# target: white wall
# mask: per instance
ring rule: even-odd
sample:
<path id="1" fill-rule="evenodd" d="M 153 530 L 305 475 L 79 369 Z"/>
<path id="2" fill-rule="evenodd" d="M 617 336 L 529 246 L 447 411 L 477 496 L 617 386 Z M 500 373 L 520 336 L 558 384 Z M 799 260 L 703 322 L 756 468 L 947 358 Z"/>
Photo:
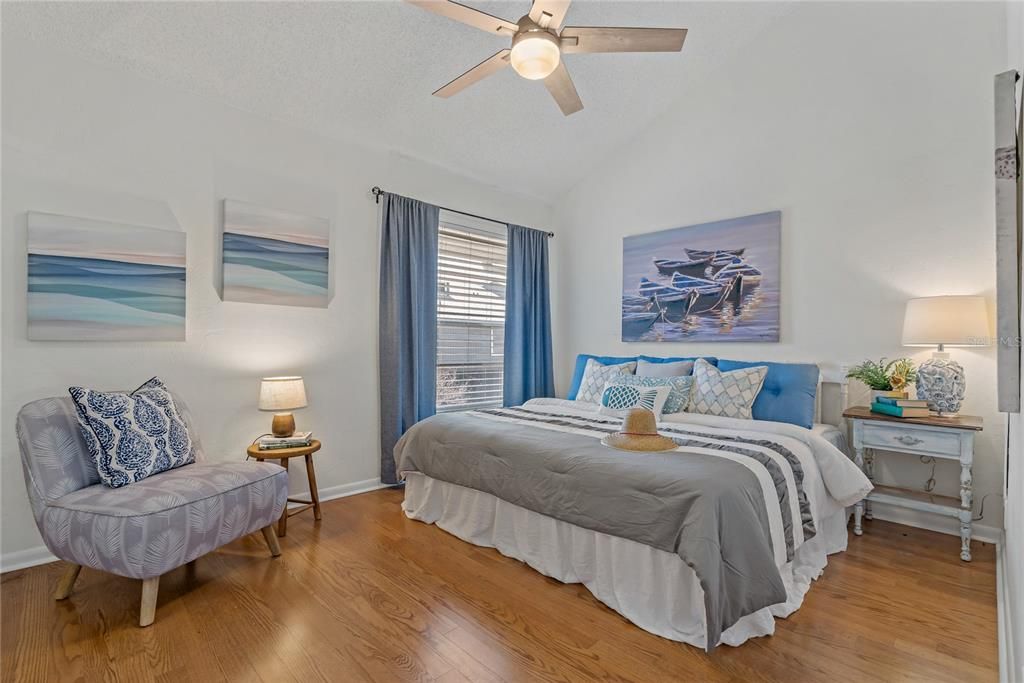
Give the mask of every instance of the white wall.
<path id="1" fill-rule="evenodd" d="M 2 553 L 8 566 L 40 545 L 25 495 L 13 426 L 18 407 L 36 398 L 64 394 L 73 383 L 103 388 L 130 388 L 157 374 L 185 398 L 196 417 L 205 448 L 213 458 L 240 460 L 250 439 L 269 429 L 269 415 L 255 410 L 259 376 L 298 372 L 305 377 L 311 407 L 296 413 L 298 427 L 313 429 L 325 445 L 315 462 L 321 489 L 378 479 L 377 292 L 378 218 L 369 190 L 374 185 L 436 203 L 536 227 L 548 227 L 550 208 L 385 150 L 332 141 L 123 74 L 110 71 L 3 36 L 2 310 L 2 509 Z M 30 209 L 187 231 L 187 341 L 151 343 L 28 342 L 25 336 L 25 212 Z M 216 288 L 220 279 L 220 200 L 226 197 L 331 218 L 333 300 L 327 309 L 295 308 L 221 302 Z M 305 490 L 302 467 L 293 470 L 293 490 Z"/>
<path id="2" fill-rule="evenodd" d="M 714 79 L 690 85 L 675 107 L 589 174 L 556 210 L 560 266 L 556 336 L 560 392 L 566 390 L 574 356 L 578 352 L 671 355 L 712 354 L 729 358 L 824 362 L 833 365 L 871 358 L 909 355 L 919 362 L 930 356 L 926 350 L 900 346 L 904 302 L 910 297 L 943 294 L 982 294 L 994 300 L 994 218 L 992 164 L 992 76 L 1005 66 L 1006 10 L 1002 4 L 802 3 L 755 39 L 732 63 L 720 64 Z M 783 211 L 781 343 L 622 343 L 619 330 L 622 236 L 773 210 Z M 969 387 L 963 412 L 984 416 L 987 426 L 977 442 L 976 499 L 988 494 L 983 523 L 993 537 L 1001 526 L 1004 418 L 996 412 L 994 349 L 953 349 L 954 357 L 965 367 Z M 903 455 L 880 457 L 880 478 L 920 487 L 928 477 L 929 468 Z M 940 493 L 958 489 L 958 466 L 946 462 L 937 468 Z M 920 519 L 952 530 L 955 521 L 931 517 Z"/>

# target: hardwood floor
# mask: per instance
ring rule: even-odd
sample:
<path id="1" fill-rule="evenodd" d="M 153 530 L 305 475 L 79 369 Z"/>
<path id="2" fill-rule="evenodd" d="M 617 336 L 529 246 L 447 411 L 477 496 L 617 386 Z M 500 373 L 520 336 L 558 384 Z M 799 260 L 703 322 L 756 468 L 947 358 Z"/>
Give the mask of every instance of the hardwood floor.
<path id="1" fill-rule="evenodd" d="M 797 613 L 778 622 L 775 636 L 755 639 L 738 648 L 723 646 L 711 654 L 648 634 L 596 601 L 582 585 L 563 585 L 491 550 L 469 545 L 432 526 L 406 519 L 399 509 L 400 491 L 384 490 L 325 503 L 322 523 L 299 517 L 281 543 L 283 555 L 272 560 L 260 535 L 254 534 L 162 577 L 155 625 L 144 630 L 136 627 L 141 582 L 84 569 L 69 600 L 57 602 L 51 597 L 64 565 L 57 563 L 4 574 L 0 586 L 0 678 L 4 681 L 114 680 L 127 681 L 440 681 L 444 683 L 504 681 L 840 681 L 991 681 L 997 679 L 994 547 L 976 542 L 972 564 L 959 562 L 957 538 L 878 521 L 867 522 L 864 537 L 850 537 L 850 550 L 833 558 Z"/>

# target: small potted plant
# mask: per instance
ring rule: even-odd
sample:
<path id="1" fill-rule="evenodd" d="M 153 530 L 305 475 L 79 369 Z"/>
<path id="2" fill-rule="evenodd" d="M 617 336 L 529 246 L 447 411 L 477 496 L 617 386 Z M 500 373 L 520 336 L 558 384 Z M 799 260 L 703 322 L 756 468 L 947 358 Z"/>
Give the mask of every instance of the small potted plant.
<path id="1" fill-rule="evenodd" d="M 872 402 L 880 395 L 888 395 L 892 392 L 902 393 L 905 398 L 908 385 L 916 381 L 917 372 L 912 361 L 907 358 L 896 359 L 888 362 L 883 357 L 879 361 L 867 360 L 849 370 L 847 377 L 859 380 L 868 386 L 871 391 Z"/>

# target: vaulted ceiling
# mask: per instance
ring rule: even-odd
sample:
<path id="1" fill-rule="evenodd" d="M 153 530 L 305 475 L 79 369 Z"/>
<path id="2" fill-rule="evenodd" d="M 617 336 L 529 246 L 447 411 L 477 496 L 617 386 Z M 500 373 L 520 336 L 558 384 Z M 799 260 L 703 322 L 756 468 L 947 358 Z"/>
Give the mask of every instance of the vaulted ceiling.
<path id="1" fill-rule="evenodd" d="M 494 185 L 552 201 L 679 99 L 700 97 L 700 83 L 715 76 L 716 64 L 734 57 L 746 42 L 794 9 L 790 3 L 575 1 L 566 18 L 566 25 L 663 26 L 689 28 L 682 54 L 567 55 L 565 59 L 586 109 L 564 118 L 542 84 L 521 79 L 509 68 L 448 100 L 431 97 L 431 92 L 510 42 L 395 0 L 367 2 L 279 3 L 159 3 L 155 2 L 3 3 L 3 33 L 74 53 L 90 61 L 179 87 L 233 106 L 338 139 L 381 145 L 455 170 Z M 529 1 L 473 2 L 473 6 L 514 21 L 529 11 Z"/>

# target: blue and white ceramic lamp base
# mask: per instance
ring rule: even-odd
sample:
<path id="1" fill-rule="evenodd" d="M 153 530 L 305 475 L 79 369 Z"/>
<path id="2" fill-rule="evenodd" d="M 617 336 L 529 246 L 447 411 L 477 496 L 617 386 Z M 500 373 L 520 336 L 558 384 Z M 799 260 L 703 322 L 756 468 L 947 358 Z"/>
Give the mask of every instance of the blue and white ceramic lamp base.
<path id="1" fill-rule="evenodd" d="M 966 384 L 963 368 L 959 363 L 950 359 L 949 353 L 937 352 L 932 358 L 921 365 L 918 371 L 916 384 L 917 398 L 928 401 L 928 408 L 941 415 L 954 415 L 958 413 L 965 394 Z"/>

